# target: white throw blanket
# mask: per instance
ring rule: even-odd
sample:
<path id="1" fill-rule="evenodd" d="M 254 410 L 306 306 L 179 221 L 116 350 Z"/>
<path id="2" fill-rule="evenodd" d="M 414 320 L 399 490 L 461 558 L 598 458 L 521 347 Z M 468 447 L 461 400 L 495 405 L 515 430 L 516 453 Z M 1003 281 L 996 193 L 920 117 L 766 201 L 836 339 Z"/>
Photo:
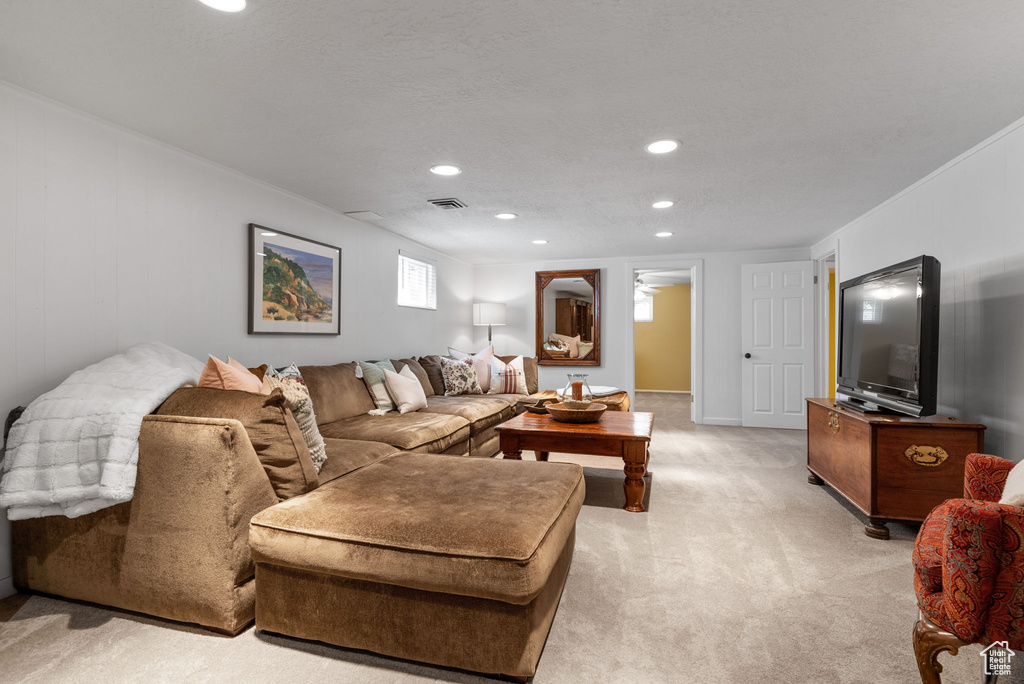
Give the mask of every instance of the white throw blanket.
<path id="1" fill-rule="evenodd" d="M 139 436 L 143 417 L 152 412 L 178 387 L 197 380 L 204 366 L 197 359 L 160 343 L 142 343 L 72 374 L 57 387 L 33 401 L 11 429 L 0 485 L 0 507 L 8 507 L 7 518 L 14 520 L 55 515 L 77 517 L 132 499 L 136 479 Z"/>

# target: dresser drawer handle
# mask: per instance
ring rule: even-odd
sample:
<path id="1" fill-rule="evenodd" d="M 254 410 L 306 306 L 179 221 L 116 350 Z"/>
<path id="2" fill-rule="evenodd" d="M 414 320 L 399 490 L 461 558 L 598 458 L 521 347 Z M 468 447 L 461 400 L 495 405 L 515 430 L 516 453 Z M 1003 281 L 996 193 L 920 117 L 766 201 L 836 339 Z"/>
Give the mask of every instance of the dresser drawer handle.
<path id="1" fill-rule="evenodd" d="M 940 465 L 948 458 L 948 454 L 942 447 L 922 446 L 912 445 L 904 452 L 908 459 L 913 463 L 921 466 L 932 467 Z"/>
<path id="2" fill-rule="evenodd" d="M 833 411 L 830 411 L 829 414 L 828 424 L 834 434 L 838 433 L 840 429 L 840 421 L 839 414 Z"/>

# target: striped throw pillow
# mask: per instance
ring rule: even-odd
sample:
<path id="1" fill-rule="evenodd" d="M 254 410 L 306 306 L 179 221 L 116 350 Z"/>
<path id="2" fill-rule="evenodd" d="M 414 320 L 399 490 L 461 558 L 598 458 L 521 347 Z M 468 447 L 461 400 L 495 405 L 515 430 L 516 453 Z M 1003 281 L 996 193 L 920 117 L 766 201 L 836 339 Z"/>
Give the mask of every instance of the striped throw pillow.
<path id="1" fill-rule="evenodd" d="M 528 393 L 526 385 L 523 356 L 518 356 L 506 363 L 493 356 L 491 360 L 491 376 L 490 381 L 491 385 L 488 394 L 518 394 L 527 395 Z"/>

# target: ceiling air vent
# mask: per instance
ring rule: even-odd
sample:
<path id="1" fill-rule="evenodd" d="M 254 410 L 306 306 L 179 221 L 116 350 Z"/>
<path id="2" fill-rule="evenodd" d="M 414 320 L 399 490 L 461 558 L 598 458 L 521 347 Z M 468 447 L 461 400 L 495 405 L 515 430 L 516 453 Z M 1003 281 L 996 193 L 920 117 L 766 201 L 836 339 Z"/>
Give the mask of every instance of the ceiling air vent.
<path id="1" fill-rule="evenodd" d="M 468 207 L 467 205 L 461 201 L 455 198 L 444 198 L 440 199 L 436 199 L 428 200 L 429 203 L 444 210 L 460 209 Z"/>

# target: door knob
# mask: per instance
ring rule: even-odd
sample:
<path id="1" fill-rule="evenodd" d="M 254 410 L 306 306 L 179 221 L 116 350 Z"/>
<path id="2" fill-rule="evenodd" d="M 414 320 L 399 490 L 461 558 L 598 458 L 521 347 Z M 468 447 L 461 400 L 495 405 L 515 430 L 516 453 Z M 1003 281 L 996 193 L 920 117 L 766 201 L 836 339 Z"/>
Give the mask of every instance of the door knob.
<path id="1" fill-rule="evenodd" d="M 749 353 L 745 353 L 744 356 L 744 358 L 749 359 L 751 358 L 751 354 Z"/>

